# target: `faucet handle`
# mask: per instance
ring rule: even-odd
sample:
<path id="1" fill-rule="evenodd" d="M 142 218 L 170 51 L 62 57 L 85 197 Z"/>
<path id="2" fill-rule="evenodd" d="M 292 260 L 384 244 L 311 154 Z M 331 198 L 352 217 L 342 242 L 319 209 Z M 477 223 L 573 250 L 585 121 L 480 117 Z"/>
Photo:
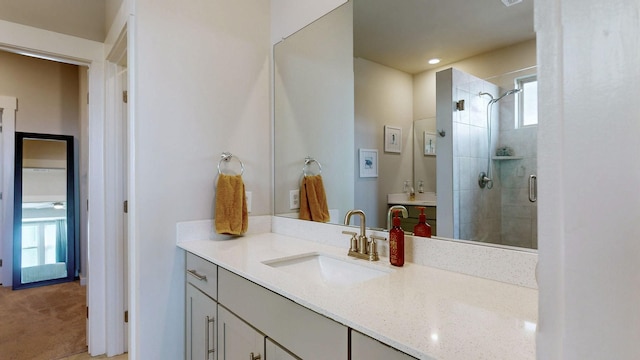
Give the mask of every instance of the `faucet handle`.
<path id="1" fill-rule="evenodd" d="M 379 259 L 377 251 L 377 245 L 376 240 L 384 241 L 388 240 L 384 237 L 378 236 L 374 234 L 370 235 L 369 256 L 369 261 L 378 261 Z"/>
<path id="2" fill-rule="evenodd" d="M 350 243 L 350 251 L 357 252 L 358 250 L 357 239 L 357 235 L 359 235 L 355 232 L 346 231 L 342 231 L 343 234 L 349 235 L 351 236 Z"/>

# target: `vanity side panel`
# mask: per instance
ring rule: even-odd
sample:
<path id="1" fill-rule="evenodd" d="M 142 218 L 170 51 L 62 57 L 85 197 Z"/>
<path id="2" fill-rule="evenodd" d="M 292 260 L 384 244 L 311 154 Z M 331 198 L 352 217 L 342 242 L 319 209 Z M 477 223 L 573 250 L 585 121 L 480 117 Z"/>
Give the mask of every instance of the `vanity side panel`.
<path id="1" fill-rule="evenodd" d="M 224 269 L 219 268 L 219 303 L 283 346 L 301 358 L 310 360 L 335 359 L 348 359 L 348 328 L 299 305 Z"/>
<path id="2" fill-rule="evenodd" d="M 395 360 L 411 360 L 415 358 L 380 342 L 370 337 L 353 330 L 351 330 L 351 360 L 370 360 L 374 359 Z"/>

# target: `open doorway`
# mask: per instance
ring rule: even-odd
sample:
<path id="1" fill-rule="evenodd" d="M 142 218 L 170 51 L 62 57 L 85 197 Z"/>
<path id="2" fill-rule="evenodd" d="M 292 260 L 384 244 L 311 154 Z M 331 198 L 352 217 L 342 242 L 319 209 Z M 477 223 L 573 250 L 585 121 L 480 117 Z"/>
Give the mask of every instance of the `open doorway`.
<path id="1" fill-rule="evenodd" d="M 63 201 L 49 201 L 51 206 L 56 202 L 62 202 L 65 209 L 77 209 L 80 203 L 86 201 L 88 186 L 88 150 L 86 146 L 87 140 L 88 117 L 86 92 L 88 79 L 86 66 L 59 62 L 22 55 L 6 51 L 0 51 L 0 93 L 9 94 L 17 99 L 17 109 L 11 129 L 6 128 L 3 137 L 13 140 L 3 145 L 3 152 L 15 154 L 13 131 L 17 132 L 72 137 L 73 141 L 64 147 L 65 156 L 75 160 L 71 165 L 76 171 L 67 172 L 61 169 L 60 163 L 66 163 L 66 157 L 63 161 L 55 160 L 26 160 L 37 164 L 27 163 L 28 171 L 35 174 L 36 178 L 48 169 L 48 175 L 65 172 L 62 191 L 66 191 L 66 182 L 73 185 L 68 190 L 74 203 L 68 204 Z M 75 221 L 72 228 L 66 228 L 67 232 L 73 235 L 78 233 L 76 245 L 69 253 L 72 257 L 63 263 L 74 262 L 74 267 L 67 272 L 69 276 L 82 276 L 86 273 L 87 245 L 87 211 L 75 211 L 70 214 Z M 12 286 L 13 252 L 13 235 L 7 231 L 3 232 L 1 257 L 3 261 L 2 282 L 4 286 Z M 5 188 L 15 180 L 15 175 L 22 176 L 22 171 L 15 173 L 15 159 L 12 155 L 4 157 L 3 164 Z M 42 185 L 38 185 L 39 180 L 35 180 L 35 186 L 29 200 L 43 200 L 36 204 L 32 201 L 29 206 L 43 207 L 45 200 L 51 200 L 60 194 L 53 195 L 37 194 L 44 190 Z M 22 213 L 22 206 L 14 207 L 14 198 L 23 194 L 13 194 L 13 185 L 5 194 L 3 208 L 12 214 L 16 212 Z M 54 186 L 55 180 L 50 176 L 41 183 Z M 45 263 L 44 259 L 39 259 L 45 252 L 41 252 L 34 261 Z M 30 248 L 34 256 L 40 246 L 35 246 Z M 49 166 L 43 167 L 42 162 L 49 162 Z M 43 212 L 36 209 L 27 212 Z M 5 223 L 5 227 L 13 225 Z"/>
<path id="2" fill-rule="evenodd" d="M 11 142 L 2 142 L 3 194 L 3 218 L 11 214 L 12 221 L 3 223 L 2 244 L 2 285 L 20 289 L 74 280 L 87 268 L 80 265 L 87 259 L 87 212 L 79 211 L 80 187 L 85 195 L 88 187 L 88 149 L 81 144 L 87 143 L 88 113 L 87 108 L 88 66 L 64 63 L 0 50 L 0 94 L 11 94 L 18 106 L 13 110 L 11 124 L 2 135 L 3 139 L 12 138 Z M 87 286 L 81 286 L 78 280 L 63 286 L 48 286 L 9 293 L 3 288 L 3 306 L 19 303 L 10 313 L 13 319 L 24 318 L 14 324 L 33 324 L 35 314 L 68 314 L 60 318 L 42 319 L 50 327 L 59 326 L 75 336 L 71 337 L 58 336 L 56 341 L 45 347 L 52 354 L 63 355 L 87 348 Z M 44 330 L 43 326 L 25 327 L 24 335 L 31 330 L 34 340 Z M 30 347 L 30 340 L 20 343 L 15 351 L 26 352 Z M 13 185 L 11 191 L 5 191 L 5 183 Z M 17 231 L 7 233 L 9 226 Z M 15 333 L 10 339 L 20 339 Z M 10 328 L 18 331 L 17 325 Z M 83 244 L 79 242 L 81 232 Z"/>
<path id="3" fill-rule="evenodd" d="M 122 207 L 112 195 L 115 180 L 113 171 L 115 162 L 113 120 L 105 104 L 110 103 L 107 85 L 107 61 L 104 53 L 110 53 L 128 19 L 127 4 L 123 2 L 109 2 L 106 6 L 106 23 L 103 9 L 85 9 L 102 2 L 73 2 L 73 11 L 64 11 L 66 5 L 56 3 L 51 5 L 26 8 L 17 3 L 7 8 L 0 17 L 3 30 L 0 34 L 0 48 L 14 55 L 19 54 L 56 63 L 76 65 L 80 76 L 84 76 L 84 88 L 75 95 L 80 104 L 84 104 L 81 117 L 87 120 L 81 131 L 84 136 L 79 139 L 78 151 L 87 156 L 79 158 L 79 168 L 86 166 L 86 174 L 79 170 L 80 198 L 78 206 L 81 216 L 86 214 L 84 231 L 91 246 L 85 246 L 83 230 L 81 226 L 81 252 L 88 251 L 86 259 L 81 256 L 80 269 L 81 282 L 86 272 L 87 294 L 87 341 L 91 355 L 122 353 L 122 325 L 124 317 L 120 307 L 115 305 L 114 298 L 122 298 L 124 278 L 112 270 L 122 267 L 122 252 L 113 236 L 116 226 L 114 219 L 122 213 Z M 6 245 L 6 238 L 12 238 L 12 234 L 5 236 L 3 231 L 1 254 L 0 282 L 5 286 L 11 286 L 12 259 L 3 255 L 12 253 L 12 244 Z M 87 28 L 73 21 L 80 18 L 88 24 L 98 24 L 102 32 L 92 37 L 88 36 Z M 14 212 L 11 206 L 9 215 L 6 210 L 3 215 L 3 230 L 12 228 L 13 221 L 7 223 L 7 218 Z M 51 84 L 36 75 L 32 86 L 46 87 Z M 26 14 L 23 21 L 12 22 L 12 15 Z M 72 25 L 70 33 L 59 27 L 59 24 Z M 20 98 L 19 115 L 23 116 L 24 104 Z M 10 195 L 13 204 L 13 188 L 5 194 L 5 199 Z M 91 181 L 84 194 L 82 185 Z M 50 17 L 54 11 L 62 16 Z M 96 20 L 87 22 L 94 14 Z M 6 69 L 0 66 L 0 74 Z M 17 128 L 16 131 L 31 131 Z M 41 131 L 47 133 L 56 133 L 52 131 Z M 89 257 L 92 263 L 87 263 Z"/>

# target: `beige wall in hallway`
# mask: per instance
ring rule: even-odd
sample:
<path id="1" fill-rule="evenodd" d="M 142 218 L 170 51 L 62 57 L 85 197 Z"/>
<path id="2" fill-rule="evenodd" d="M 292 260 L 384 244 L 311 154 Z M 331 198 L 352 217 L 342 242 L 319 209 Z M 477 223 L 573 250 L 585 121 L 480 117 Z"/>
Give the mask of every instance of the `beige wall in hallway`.
<path id="1" fill-rule="evenodd" d="M 80 136 L 78 95 L 79 91 L 79 85 L 78 66 L 66 64 L 0 51 L 0 95 L 17 97 L 18 101 L 18 111 L 16 115 L 16 131 L 23 132 L 32 132 L 65 135 Z"/>

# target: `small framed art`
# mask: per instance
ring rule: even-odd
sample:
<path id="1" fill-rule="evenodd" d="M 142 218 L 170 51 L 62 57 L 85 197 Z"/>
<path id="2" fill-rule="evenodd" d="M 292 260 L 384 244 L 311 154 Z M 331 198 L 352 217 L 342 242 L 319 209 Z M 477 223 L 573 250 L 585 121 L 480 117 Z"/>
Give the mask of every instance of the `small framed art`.
<path id="1" fill-rule="evenodd" d="M 396 127 L 385 125 L 384 128 L 384 151 L 391 153 L 401 153 L 402 145 L 402 130 L 400 127 Z"/>
<path id="2" fill-rule="evenodd" d="M 359 161 L 360 177 L 378 177 L 378 149 L 359 149 Z"/>
<path id="3" fill-rule="evenodd" d="M 425 131 L 423 136 L 424 142 L 424 155 L 427 156 L 435 156 L 436 154 L 436 134 L 434 133 L 429 132 Z"/>

